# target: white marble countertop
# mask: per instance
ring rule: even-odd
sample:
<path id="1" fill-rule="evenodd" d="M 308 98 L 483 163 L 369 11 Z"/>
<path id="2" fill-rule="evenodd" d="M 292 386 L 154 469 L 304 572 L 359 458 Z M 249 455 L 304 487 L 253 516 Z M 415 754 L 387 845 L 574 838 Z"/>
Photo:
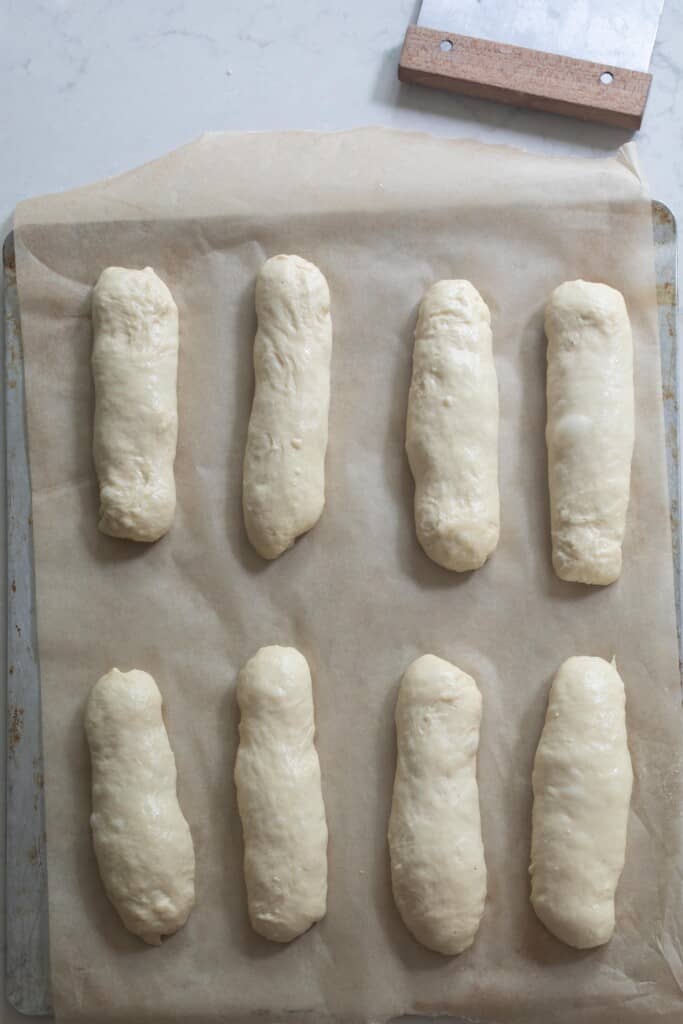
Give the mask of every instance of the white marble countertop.
<path id="1" fill-rule="evenodd" d="M 127 170 L 184 143 L 206 130 L 297 128 L 331 129 L 378 124 L 508 143 L 539 151 L 592 155 L 611 153 L 631 136 L 626 132 L 439 93 L 397 83 L 396 68 L 405 27 L 417 16 L 417 0 L 261 0 L 4 0 L 0 5 L 0 132 L 5 170 L 0 179 L 0 218 L 6 235 L 14 205 L 24 197 L 73 187 Z M 683 0 L 666 0 L 651 67 L 654 79 L 643 127 L 637 138 L 641 164 L 653 196 L 668 204 L 677 215 L 683 213 Z M 26 1019 L 6 1008 L 0 991 L 0 1021 L 17 1022 Z M 4 794 L 4 730 L 0 730 L 0 781 Z M 4 494 L 0 494 L 0 530 L 4 536 Z M 4 634 L 1 630 L 0 665 L 4 665 Z"/>

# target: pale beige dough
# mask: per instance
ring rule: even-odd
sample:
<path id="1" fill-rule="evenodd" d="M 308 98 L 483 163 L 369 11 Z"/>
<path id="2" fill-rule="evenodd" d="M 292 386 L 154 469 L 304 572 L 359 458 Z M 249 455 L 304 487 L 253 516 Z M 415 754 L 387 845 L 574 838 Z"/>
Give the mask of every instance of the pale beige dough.
<path id="1" fill-rule="evenodd" d="M 90 820 L 96 857 L 106 892 L 126 927 L 149 944 L 159 945 L 163 936 L 173 934 L 185 923 L 195 903 L 195 857 L 190 829 L 179 805 L 176 788 L 176 764 L 162 717 L 162 699 L 153 677 L 140 670 L 124 672 L 114 668 L 92 687 L 86 710 L 85 724 L 92 765 L 92 812 Z"/>
<path id="2" fill-rule="evenodd" d="M 630 488 L 631 463 L 634 443 L 634 398 L 632 333 L 623 295 L 606 285 L 578 280 L 561 284 L 552 294 L 546 308 L 545 327 L 548 340 L 547 359 L 547 440 L 553 559 L 554 570 L 561 579 L 591 584 L 611 584 L 621 575 L 622 550 Z"/>
<path id="3" fill-rule="evenodd" d="M 531 900 L 538 917 L 555 936 L 575 948 L 589 948 L 607 943 L 613 933 L 615 925 L 615 890 L 624 865 L 628 816 L 633 777 L 626 732 L 624 686 L 615 664 L 596 657 L 570 657 L 560 668 L 551 687 L 546 719 L 534 762 L 531 873 Z"/>
<path id="4" fill-rule="evenodd" d="M 100 491 L 99 529 L 105 534 L 137 541 L 156 541 L 168 531 L 173 521 L 176 501 L 174 470 L 178 431 L 177 382 L 179 337 L 178 312 L 170 291 L 149 266 L 143 270 L 109 267 L 102 272 L 93 292 L 92 307 L 94 338 L 92 363 L 95 391 L 95 413 L 93 451 Z"/>
<path id="5" fill-rule="evenodd" d="M 442 280 L 431 286 L 421 302 L 415 334 L 412 377 L 408 404 L 406 450 L 415 482 L 414 512 L 417 537 L 428 557 L 445 568 L 462 572 L 480 567 L 498 545 L 500 522 L 498 471 L 499 404 L 497 376 L 493 359 L 489 309 L 477 291 L 467 280 Z"/>
<path id="6" fill-rule="evenodd" d="M 482 706 L 481 695 L 474 680 L 451 663 L 429 654 L 414 660 L 402 678 L 396 709 L 397 761 L 389 828 L 392 887 L 396 904 L 407 927 L 420 943 L 444 955 L 459 954 L 472 944 L 484 911 L 487 886 L 487 875 L 482 837 L 476 767 Z"/>
<path id="7" fill-rule="evenodd" d="M 254 346 L 255 388 L 243 466 L 243 509 L 247 533 L 253 546 L 263 558 L 274 559 L 294 544 L 295 539 L 316 525 L 325 504 L 325 459 L 328 440 L 332 330 L 329 289 L 325 277 L 315 265 L 295 255 L 276 255 L 265 262 L 258 277 L 255 296 L 258 325 Z"/>
<path id="8" fill-rule="evenodd" d="M 300 935 L 326 914 L 327 892 L 327 828 L 318 755 L 314 743 L 315 726 L 311 675 L 306 659 L 295 648 L 274 646 L 261 648 L 241 669 L 237 686 L 237 698 L 241 714 L 235 780 L 244 840 L 244 867 L 250 919 L 254 930 L 272 941 L 287 942 Z"/>

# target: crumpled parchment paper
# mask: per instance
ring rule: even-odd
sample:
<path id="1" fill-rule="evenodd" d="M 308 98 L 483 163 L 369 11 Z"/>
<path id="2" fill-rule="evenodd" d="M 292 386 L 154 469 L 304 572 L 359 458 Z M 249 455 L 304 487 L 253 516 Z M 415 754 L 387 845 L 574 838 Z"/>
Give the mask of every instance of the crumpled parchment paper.
<path id="1" fill-rule="evenodd" d="M 403 1013 L 450 1013 L 478 1021 L 537 1024 L 680 1020 L 683 1013 L 680 703 L 649 200 L 630 159 L 557 159 L 410 133 L 367 129 L 348 132 L 210 135 L 150 165 L 88 188 L 25 203 L 17 211 L 18 274 L 26 367 L 46 765 L 53 1004 L 61 1021 L 236 1022 L 248 1019 L 378 1021 Z M 577 953 L 552 938 L 535 918 L 528 899 L 531 769 L 552 676 L 563 659 L 576 653 L 616 656 L 627 690 L 627 716 L 635 776 L 626 866 L 617 894 L 617 933 L 605 949 Z M 614 587 L 592 588 L 560 582 L 551 569 L 546 469 L 543 304 L 558 282 L 579 277 L 606 282 L 624 292 L 634 329 L 637 432 L 623 576 Z M 490 892 L 476 944 L 459 958 L 444 958 L 417 945 L 392 905 L 386 837 L 395 755 L 393 716 L 398 680 L 411 659 L 426 651 L 450 659 L 477 678 L 485 703 L 478 774 Z M 491 308 L 500 393 L 502 530 L 499 549 L 482 570 L 460 577 L 431 564 L 416 543 L 412 514 L 413 487 L 403 446 L 415 316 L 424 288 L 441 277 L 468 277 Z M 326 920 L 289 946 L 269 944 L 249 928 L 242 873 L 242 842 L 232 777 L 237 738 L 236 674 L 259 645 L 292 643 L 307 655 L 314 677 L 319 748 L 329 827 L 329 906 Z M 197 905 L 186 928 L 155 950 L 125 932 L 99 881 L 89 833 L 89 766 L 82 712 L 91 683 L 114 665 L 152 672 L 164 695 L 166 721 L 178 763 L 180 800 L 191 826 L 197 853 Z M 255 277 L 266 256 L 293 251 L 319 264 L 331 286 L 334 334 L 326 509 L 318 526 L 274 564 L 261 560 L 247 543 L 241 515 L 241 466 L 251 399 Z M 90 291 L 108 264 L 155 268 L 171 289 L 180 308 L 178 507 L 173 531 L 153 547 L 110 539 L 96 529 L 97 490 L 91 455 L 92 418 Z"/>

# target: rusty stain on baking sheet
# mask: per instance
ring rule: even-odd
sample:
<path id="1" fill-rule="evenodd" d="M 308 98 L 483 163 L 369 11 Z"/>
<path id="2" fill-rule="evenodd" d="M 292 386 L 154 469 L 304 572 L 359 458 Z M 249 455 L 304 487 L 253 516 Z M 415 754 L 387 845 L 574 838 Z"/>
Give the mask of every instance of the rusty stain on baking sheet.
<path id="1" fill-rule="evenodd" d="M 657 291 L 657 301 L 659 306 L 666 305 L 671 305 L 675 299 L 675 284 L 671 281 L 665 281 L 657 284 L 656 293 Z"/>
<path id="2" fill-rule="evenodd" d="M 675 459 L 678 455 L 678 435 L 674 423 L 669 423 L 666 427 L 666 443 L 671 449 L 672 455 Z"/>
<path id="3" fill-rule="evenodd" d="M 653 201 L 652 206 L 653 219 L 656 226 L 662 226 L 667 227 L 670 225 L 672 218 L 672 214 L 668 207 L 661 203 Z"/>
<path id="4" fill-rule="evenodd" d="M 24 721 L 24 709 L 15 705 L 11 705 L 8 709 L 8 741 L 10 754 L 14 753 L 21 740 L 23 731 Z"/>
<path id="5" fill-rule="evenodd" d="M 3 251 L 3 256 L 4 266 L 6 270 L 16 274 L 16 254 L 14 244 L 9 245 L 5 245 Z"/>
<path id="6" fill-rule="evenodd" d="M 40 757 L 33 757 L 33 783 L 34 787 L 33 802 L 34 811 L 38 811 L 44 787 L 44 775 L 42 769 L 42 762 Z"/>

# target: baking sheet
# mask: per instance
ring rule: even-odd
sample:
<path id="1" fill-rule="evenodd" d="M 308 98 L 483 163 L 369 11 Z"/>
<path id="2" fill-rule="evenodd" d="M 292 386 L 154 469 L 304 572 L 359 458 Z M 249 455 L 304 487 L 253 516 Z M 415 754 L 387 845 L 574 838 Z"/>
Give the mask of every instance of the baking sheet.
<path id="1" fill-rule="evenodd" d="M 3 248 L 4 266 L 6 396 L 8 563 L 7 699 L 6 885 L 5 924 L 7 999 L 24 1013 L 47 1015 L 51 1013 L 49 977 L 48 918 L 40 701 L 35 626 L 30 481 L 27 468 L 23 375 L 23 351 L 19 322 L 14 235 L 8 237 Z M 652 213 L 668 482 L 679 654 L 681 664 L 680 595 L 680 489 L 677 345 L 677 287 L 676 224 L 670 209 L 653 200 Z"/>
<path id="2" fill-rule="evenodd" d="M 61 1019 L 238 1020 L 255 1011 L 375 1021 L 406 1011 L 459 1013 L 481 1021 L 676 1020 L 681 1013 L 680 716 L 649 205 L 629 160 L 556 160 L 405 133 L 366 130 L 352 133 L 211 136 L 123 179 L 18 209 L 17 254 L 26 364 L 45 737 L 54 1002 Z M 619 892 L 618 931 L 608 948 L 589 954 L 570 951 L 547 935 L 528 905 L 530 770 L 553 671 L 569 653 L 614 653 L 626 682 L 631 746 L 636 776 L 626 867 Z M 625 573 L 617 585 L 601 591 L 560 583 L 550 568 L 545 466 L 543 302 L 557 281 L 574 276 L 605 280 L 625 293 L 635 330 L 638 421 Z M 403 928 L 391 901 L 385 836 L 394 760 L 393 707 L 399 676 L 412 658 L 428 650 L 449 658 L 477 677 L 485 700 L 479 769 L 490 900 L 475 947 L 450 961 L 420 948 Z M 491 306 L 501 397 L 502 544 L 488 566 L 469 577 L 455 577 L 429 563 L 413 539 L 412 486 L 402 447 L 415 311 L 425 285 L 444 275 L 470 277 Z M 273 948 L 249 931 L 241 875 L 241 839 L 231 778 L 236 739 L 235 676 L 258 645 L 293 642 L 308 656 L 315 678 L 319 746 L 330 829 L 330 900 L 327 920 L 288 948 Z M 151 952 L 123 931 L 100 889 L 88 837 L 88 760 L 82 733 L 82 705 L 93 680 L 112 665 L 149 669 L 161 685 L 180 774 L 180 797 L 192 827 L 198 858 L 198 906 L 183 932 Z M 254 277 L 264 257 L 278 251 L 297 251 L 320 264 L 331 285 L 335 334 L 326 513 L 317 528 L 278 562 L 265 566 L 248 546 L 241 522 L 239 481 L 250 399 Z M 96 488 L 92 472 L 89 291 L 103 265 L 153 265 L 171 286 L 181 311 L 179 503 L 175 528 L 163 542 L 145 550 L 100 536 L 95 528 Z"/>
<path id="3" fill-rule="evenodd" d="M 41 698 L 35 608 L 35 591 L 30 480 L 26 432 L 23 357 L 16 277 L 14 237 L 10 233 L 3 247 L 5 391 L 4 398 L 6 455 L 7 599 L 6 661 L 5 866 L 5 995 L 10 1004 L 23 1013 L 44 1015 L 50 1012 L 48 911 Z"/>

